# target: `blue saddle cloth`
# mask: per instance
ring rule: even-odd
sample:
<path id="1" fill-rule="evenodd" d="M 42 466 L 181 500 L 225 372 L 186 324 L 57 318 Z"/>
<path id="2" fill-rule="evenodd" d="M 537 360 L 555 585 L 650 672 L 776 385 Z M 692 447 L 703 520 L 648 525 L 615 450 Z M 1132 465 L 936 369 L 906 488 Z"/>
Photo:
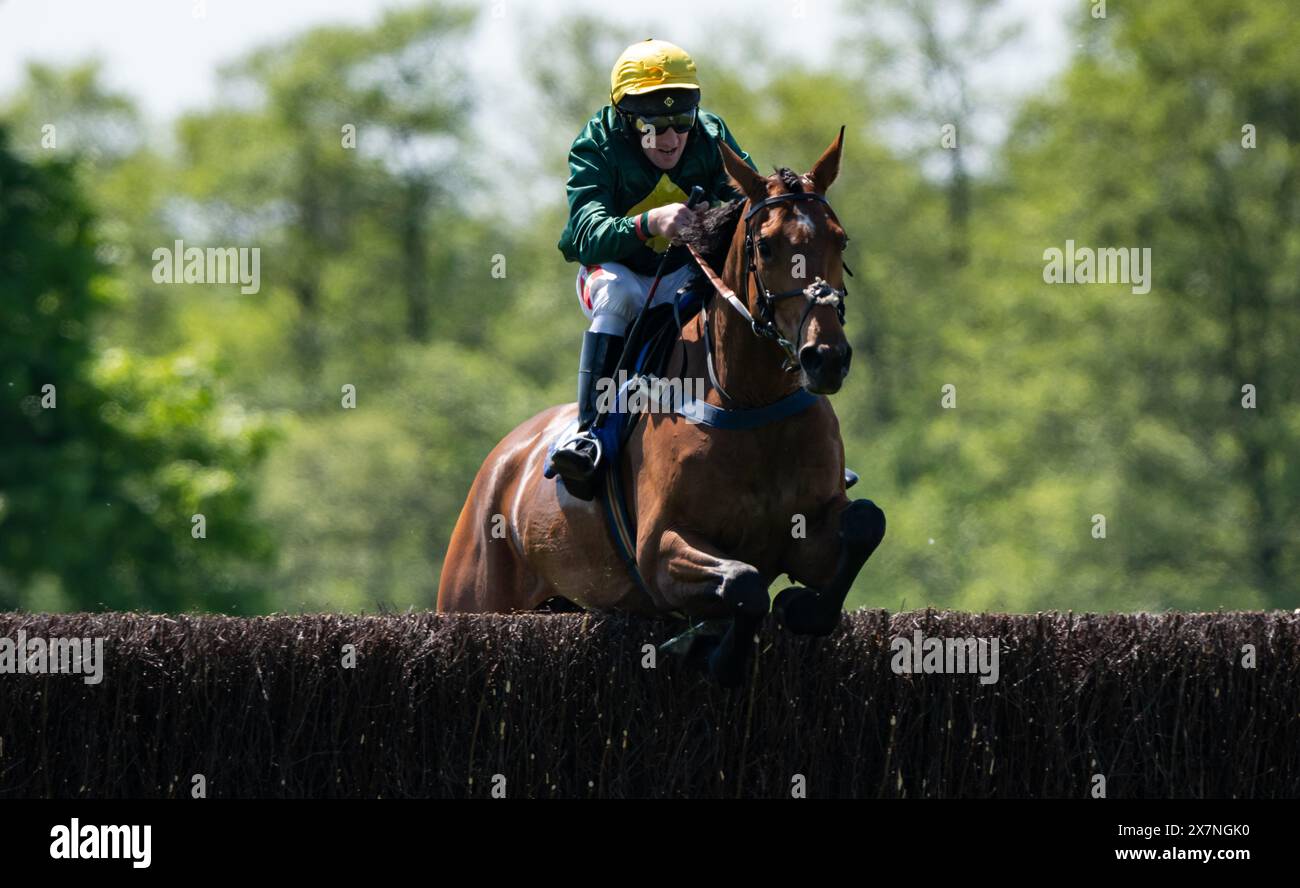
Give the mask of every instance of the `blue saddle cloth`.
<path id="1" fill-rule="evenodd" d="M 602 464 L 607 465 L 618 457 L 630 414 L 626 412 L 615 412 L 611 411 L 602 424 L 593 431 L 600 443 L 602 451 Z M 577 430 L 578 421 L 576 418 L 567 424 L 549 445 L 544 463 L 544 478 L 557 478 L 557 483 L 563 484 L 563 479 L 557 477 L 552 458 L 558 444 L 572 437 Z M 630 380 L 624 387 L 626 391 L 634 382 Z"/>

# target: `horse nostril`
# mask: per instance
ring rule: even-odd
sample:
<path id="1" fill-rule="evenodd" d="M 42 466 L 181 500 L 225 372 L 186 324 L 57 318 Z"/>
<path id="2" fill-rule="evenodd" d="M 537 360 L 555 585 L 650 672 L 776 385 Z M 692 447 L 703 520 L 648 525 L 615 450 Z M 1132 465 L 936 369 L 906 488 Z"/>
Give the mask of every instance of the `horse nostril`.
<path id="1" fill-rule="evenodd" d="M 818 371 L 822 363 L 825 346 L 811 345 L 802 347 L 799 353 L 799 362 L 804 371 L 813 377 Z"/>
<path id="2" fill-rule="evenodd" d="M 847 376 L 850 367 L 852 356 L 852 347 L 846 344 L 843 351 L 841 374 L 841 378 Z"/>

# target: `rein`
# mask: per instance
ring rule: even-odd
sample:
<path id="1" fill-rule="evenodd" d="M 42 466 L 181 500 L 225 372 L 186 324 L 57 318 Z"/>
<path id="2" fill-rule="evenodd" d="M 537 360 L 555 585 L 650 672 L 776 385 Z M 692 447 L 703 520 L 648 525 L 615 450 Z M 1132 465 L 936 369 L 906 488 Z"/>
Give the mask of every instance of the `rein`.
<path id="1" fill-rule="evenodd" d="M 799 368 L 797 345 L 783 337 L 775 322 L 775 305 L 783 299 L 802 296 L 807 302 L 795 335 L 796 340 L 801 339 L 804 326 L 813 309 L 819 305 L 830 305 L 836 309 L 841 325 L 845 320 L 845 300 L 848 288 L 836 289 L 818 275 L 807 287 L 771 293 L 764 284 L 755 258 L 756 242 L 754 235 L 756 214 L 776 203 L 801 200 L 815 200 L 824 204 L 833 217 L 837 218 L 824 195 L 811 192 L 792 192 L 769 197 L 751 206 L 744 216 L 745 234 L 743 253 L 746 270 L 742 277 L 744 299 L 740 298 L 708 264 L 692 245 L 687 244 L 687 248 L 716 291 L 749 323 L 755 335 L 773 340 L 785 353 L 782 370 L 793 372 Z M 712 341 L 706 308 L 701 314 L 708 371 L 711 383 L 726 400 L 733 400 L 722 387 L 714 367 Z M 755 317 L 747 307 L 749 280 L 752 275 L 759 300 L 759 318 Z M 842 262 L 845 273 L 852 277 L 850 267 Z"/>

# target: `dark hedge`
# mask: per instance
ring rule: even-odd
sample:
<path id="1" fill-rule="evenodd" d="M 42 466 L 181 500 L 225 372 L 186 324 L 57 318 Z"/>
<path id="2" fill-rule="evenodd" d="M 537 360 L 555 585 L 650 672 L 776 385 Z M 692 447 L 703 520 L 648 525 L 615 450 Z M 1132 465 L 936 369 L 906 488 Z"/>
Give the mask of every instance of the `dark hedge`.
<path id="1" fill-rule="evenodd" d="M 89 686 L 79 676 L 0 674 L 0 797 L 188 797 L 195 773 L 205 775 L 208 797 L 489 797 L 495 784 L 508 797 L 790 797 L 801 775 L 809 797 L 1088 797 L 1101 773 L 1108 797 L 1296 797 L 1300 790 L 1300 617 L 1294 614 L 1028 615 L 858 611 L 829 640 L 800 639 L 770 628 L 761 636 L 753 683 L 738 691 L 722 691 L 667 654 L 645 669 L 643 646 L 665 641 L 678 626 L 665 622 L 595 615 L 175 617 L 128 614 L 48 615 L 0 614 L 0 637 L 105 636 L 105 678 Z M 895 675 L 889 641 L 920 628 L 928 636 L 999 638 L 999 681 L 984 686 L 975 675 Z M 340 666 L 346 644 L 358 648 L 355 669 Z M 1256 647 L 1257 668 L 1241 665 L 1246 644 Z"/>

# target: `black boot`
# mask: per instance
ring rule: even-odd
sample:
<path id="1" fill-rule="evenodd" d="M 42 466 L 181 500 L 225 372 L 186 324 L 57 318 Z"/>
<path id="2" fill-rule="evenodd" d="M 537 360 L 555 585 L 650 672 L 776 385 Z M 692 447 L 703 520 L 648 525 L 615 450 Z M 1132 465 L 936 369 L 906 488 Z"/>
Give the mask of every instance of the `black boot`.
<path id="1" fill-rule="evenodd" d="M 611 376 L 618 364 L 625 337 L 588 331 L 584 334 L 578 378 L 578 409 L 579 425 L 577 433 L 557 446 L 552 456 L 552 463 L 570 493 L 579 499 L 592 500 L 595 494 L 595 480 L 600 466 L 601 448 L 591 429 L 598 416 L 597 403 L 598 380 Z"/>

